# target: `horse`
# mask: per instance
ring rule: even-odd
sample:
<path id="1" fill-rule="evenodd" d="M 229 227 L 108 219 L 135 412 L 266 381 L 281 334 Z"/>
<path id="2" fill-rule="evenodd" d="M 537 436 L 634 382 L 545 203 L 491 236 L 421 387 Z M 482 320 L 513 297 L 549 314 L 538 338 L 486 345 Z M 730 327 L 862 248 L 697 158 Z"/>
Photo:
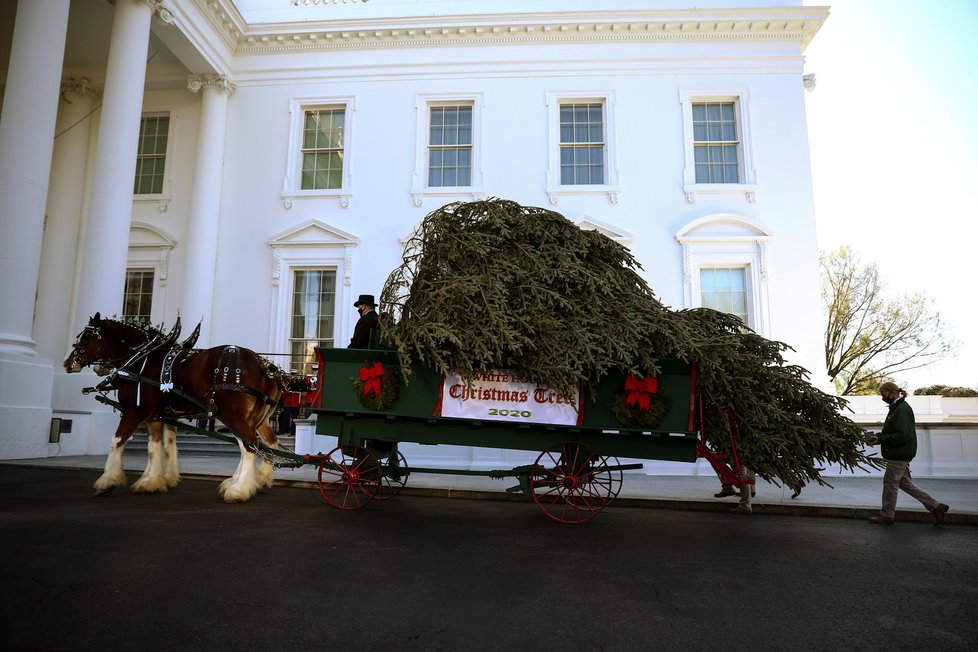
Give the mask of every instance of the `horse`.
<path id="1" fill-rule="evenodd" d="M 102 495 L 128 483 L 122 467 L 122 454 L 128 440 L 140 425 L 146 424 L 148 439 L 148 462 L 143 474 L 130 488 L 136 493 L 165 492 L 180 481 L 176 447 L 176 428 L 165 423 L 164 419 L 217 417 L 237 437 L 241 459 L 234 473 L 219 485 L 219 495 L 228 503 L 247 502 L 261 489 L 272 487 L 274 467 L 266 455 L 257 469 L 255 463 L 262 447 L 274 448 L 279 440 L 269 423 L 269 417 L 277 407 L 289 378 L 276 365 L 249 349 L 229 344 L 202 350 L 192 348 L 200 329 L 187 341 L 178 345 L 179 319 L 169 334 L 151 326 L 137 325 L 114 319 L 103 319 L 97 312 L 78 335 L 64 362 L 66 373 L 75 373 L 88 366 L 105 379 L 96 387 L 85 390 L 104 393 L 116 390 L 121 418 L 110 446 L 103 473 L 94 484 L 95 494 Z"/>

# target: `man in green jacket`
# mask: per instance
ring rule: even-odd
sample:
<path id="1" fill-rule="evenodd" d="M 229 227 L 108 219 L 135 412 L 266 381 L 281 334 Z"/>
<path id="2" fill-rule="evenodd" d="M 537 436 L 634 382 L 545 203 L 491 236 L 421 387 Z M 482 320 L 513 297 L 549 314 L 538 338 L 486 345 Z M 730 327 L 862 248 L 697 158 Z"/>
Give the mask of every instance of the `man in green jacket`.
<path id="1" fill-rule="evenodd" d="M 882 429 L 873 442 L 881 444 L 881 452 L 886 464 L 883 483 L 882 507 L 879 515 L 867 518 L 873 524 L 890 525 L 894 523 L 898 492 L 901 489 L 920 501 L 931 514 L 935 525 L 941 525 L 950 506 L 936 500 L 913 483 L 909 466 L 916 454 L 917 444 L 914 412 L 906 401 L 907 393 L 892 382 L 884 382 L 879 389 L 882 400 L 889 405 L 889 410 Z"/>

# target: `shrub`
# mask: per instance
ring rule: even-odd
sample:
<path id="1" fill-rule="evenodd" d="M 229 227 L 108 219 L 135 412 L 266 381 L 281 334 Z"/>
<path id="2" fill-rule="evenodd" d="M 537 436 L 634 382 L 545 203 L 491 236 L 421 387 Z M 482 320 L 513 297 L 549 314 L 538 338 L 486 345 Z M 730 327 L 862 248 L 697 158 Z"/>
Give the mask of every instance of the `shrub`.
<path id="1" fill-rule="evenodd" d="M 914 395 L 924 395 L 950 397 L 978 397 L 978 390 L 965 387 L 954 387 L 941 384 L 935 384 L 928 386 L 919 388 L 914 391 Z"/>

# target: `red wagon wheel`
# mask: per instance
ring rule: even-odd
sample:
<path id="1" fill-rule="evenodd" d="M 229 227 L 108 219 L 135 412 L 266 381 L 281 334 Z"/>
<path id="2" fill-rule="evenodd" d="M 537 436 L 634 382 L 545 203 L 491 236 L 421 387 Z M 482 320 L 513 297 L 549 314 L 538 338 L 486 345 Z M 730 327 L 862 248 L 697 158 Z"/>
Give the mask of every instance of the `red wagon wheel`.
<path id="1" fill-rule="evenodd" d="M 323 496 L 334 507 L 345 510 L 360 509 L 376 496 L 380 488 L 382 472 L 379 462 L 364 449 L 354 446 L 342 446 L 334 449 L 327 454 L 320 463 L 318 471 L 318 485 Z"/>
<path id="2" fill-rule="evenodd" d="M 375 496 L 376 500 L 383 500 L 391 498 L 397 495 L 405 486 L 408 478 L 409 472 L 408 466 L 404 455 L 395 449 L 389 453 L 387 457 L 383 460 L 382 467 L 383 474 L 381 479 L 379 488 Z"/>
<path id="3" fill-rule="evenodd" d="M 537 459 L 529 481 L 534 500 L 545 515 L 554 520 L 564 523 L 582 523 L 594 517 L 616 497 L 622 485 L 622 470 L 610 468 L 609 458 L 600 456 L 587 445 L 565 442 L 543 451 Z M 616 466 L 618 460 L 611 458 Z"/>

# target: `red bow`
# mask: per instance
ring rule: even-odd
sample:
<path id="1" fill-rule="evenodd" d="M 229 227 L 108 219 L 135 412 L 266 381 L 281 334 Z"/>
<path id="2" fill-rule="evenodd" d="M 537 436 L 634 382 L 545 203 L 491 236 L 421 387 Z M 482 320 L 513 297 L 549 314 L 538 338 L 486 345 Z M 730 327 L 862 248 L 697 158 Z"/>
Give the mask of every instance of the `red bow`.
<path id="1" fill-rule="evenodd" d="M 637 403 L 641 410 L 649 410 L 651 403 L 649 394 L 656 393 L 658 388 L 658 379 L 649 377 L 641 379 L 635 376 L 628 376 L 625 380 L 625 390 L 628 394 L 626 401 L 627 406 L 632 406 Z"/>
<path id="2" fill-rule="evenodd" d="M 381 385 L 381 381 L 380 376 L 384 375 L 384 370 L 383 366 L 380 362 L 376 362 L 371 368 L 365 367 L 361 368 L 359 372 L 360 378 L 364 383 L 364 394 L 366 395 L 373 392 L 375 396 L 379 397 Z"/>

